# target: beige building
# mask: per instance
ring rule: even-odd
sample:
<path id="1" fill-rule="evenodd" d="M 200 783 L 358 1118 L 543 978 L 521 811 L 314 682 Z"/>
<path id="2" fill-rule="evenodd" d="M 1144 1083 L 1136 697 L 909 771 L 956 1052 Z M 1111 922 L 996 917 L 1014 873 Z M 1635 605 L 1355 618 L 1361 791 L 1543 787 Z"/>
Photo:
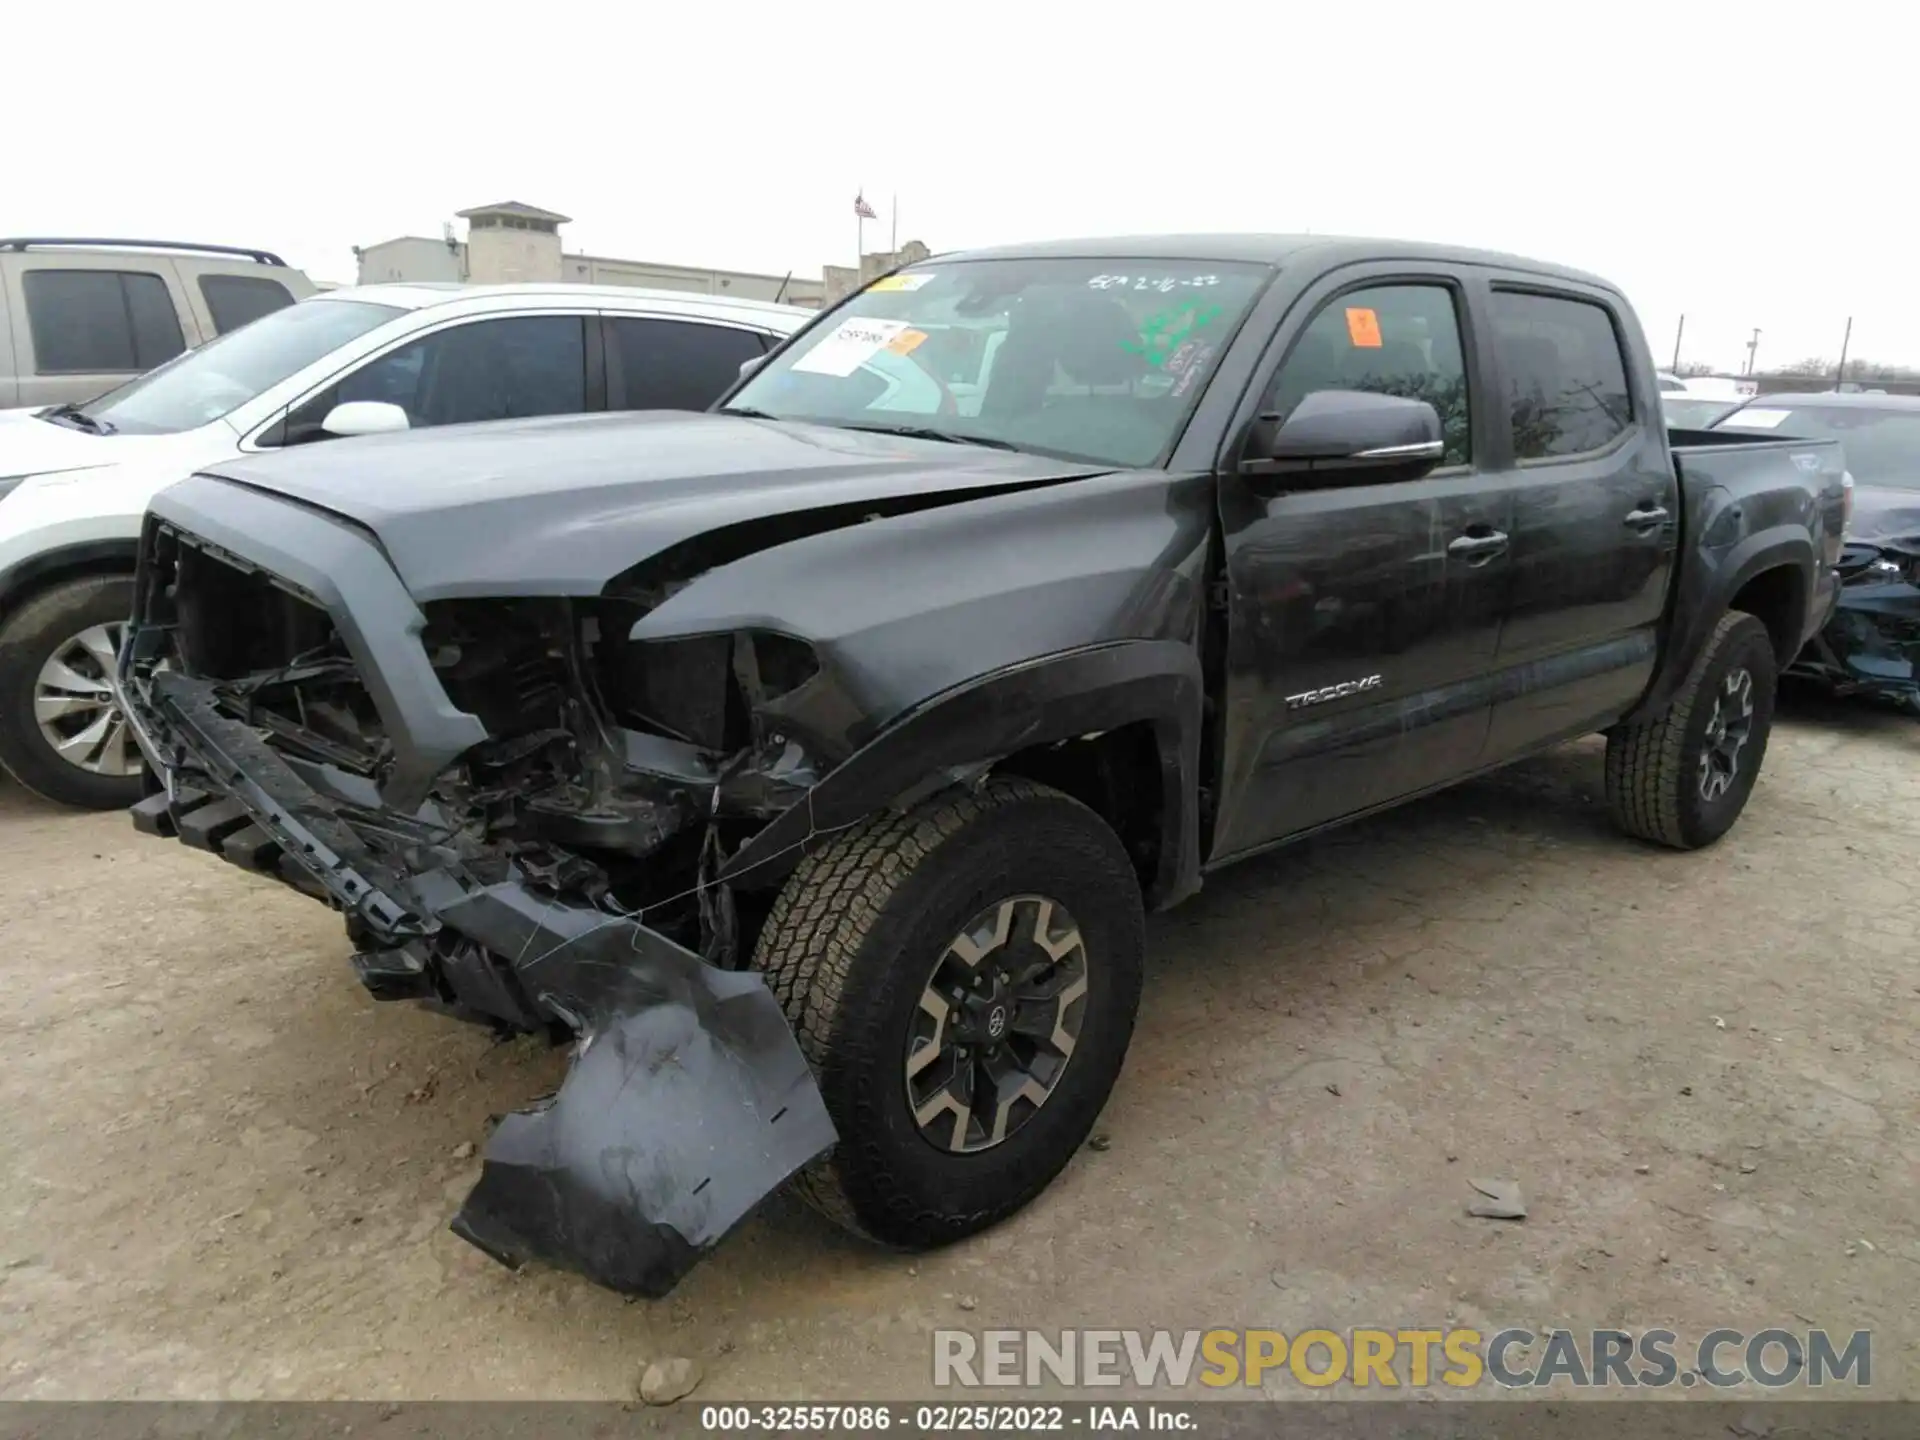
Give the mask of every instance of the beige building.
<path id="1" fill-rule="evenodd" d="M 778 275 L 565 253 L 559 231 L 570 217 L 512 200 L 457 212 L 467 223 L 467 239 L 457 240 L 450 224 L 441 239 L 406 236 L 355 249 L 360 284 L 402 281 L 426 281 L 466 283 L 565 282 L 637 286 L 787 303 L 817 309 L 827 291 L 822 279 L 795 275 Z"/>
<path id="2" fill-rule="evenodd" d="M 823 274 L 824 303 L 831 304 L 896 268 L 928 259 L 931 253 L 926 245 L 918 241 L 910 241 L 895 251 L 862 254 L 859 268 L 840 266 L 825 266 Z"/>

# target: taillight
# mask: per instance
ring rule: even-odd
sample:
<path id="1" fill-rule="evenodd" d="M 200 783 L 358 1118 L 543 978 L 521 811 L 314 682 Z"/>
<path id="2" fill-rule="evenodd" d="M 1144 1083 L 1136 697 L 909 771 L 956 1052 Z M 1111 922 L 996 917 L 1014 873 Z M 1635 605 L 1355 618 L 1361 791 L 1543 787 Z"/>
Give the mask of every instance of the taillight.
<path id="1" fill-rule="evenodd" d="M 1854 490 L 1855 482 L 1850 472 L 1843 471 L 1842 479 L 1843 503 L 1843 533 L 1850 525 L 1854 499 Z"/>

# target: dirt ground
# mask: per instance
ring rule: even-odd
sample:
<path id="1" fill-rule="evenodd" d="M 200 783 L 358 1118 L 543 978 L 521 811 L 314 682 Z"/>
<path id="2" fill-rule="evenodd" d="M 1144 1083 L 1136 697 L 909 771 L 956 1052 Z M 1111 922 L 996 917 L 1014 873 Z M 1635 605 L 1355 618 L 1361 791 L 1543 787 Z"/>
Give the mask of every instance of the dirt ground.
<path id="1" fill-rule="evenodd" d="M 565 1274 L 501 1269 L 445 1229 L 477 1171 L 486 1122 L 557 1081 L 564 1061 L 402 1005 L 376 1005 L 352 978 L 340 923 L 317 905 L 178 846 L 136 837 L 123 815 L 76 815 L 0 789 L 0 1031 L 0 1396 L 12 1398 L 625 1398 L 644 1361 L 690 1355 L 706 1367 L 699 1398 L 906 1398 L 930 1393 L 930 1329 L 941 1326 L 1274 1327 L 1588 1325 L 1874 1329 L 1874 1395 L 1920 1398 L 1920 1046 L 1919 725 L 1889 713 L 1800 697 L 1787 710 L 1749 812 L 1724 844 L 1693 856 L 1652 851 L 1611 833 L 1598 800 L 1602 749 L 1592 741 L 1219 876 L 1196 901 L 1154 922 L 1144 1014 L 1102 1134 L 1032 1209 L 974 1242 L 918 1258 L 870 1251 L 781 1196 L 660 1304 L 630 1303 Z M 1468 1217 L 1468 1175 L 1517 1179 L 1531 1209 L 1519 1225 Z"/>

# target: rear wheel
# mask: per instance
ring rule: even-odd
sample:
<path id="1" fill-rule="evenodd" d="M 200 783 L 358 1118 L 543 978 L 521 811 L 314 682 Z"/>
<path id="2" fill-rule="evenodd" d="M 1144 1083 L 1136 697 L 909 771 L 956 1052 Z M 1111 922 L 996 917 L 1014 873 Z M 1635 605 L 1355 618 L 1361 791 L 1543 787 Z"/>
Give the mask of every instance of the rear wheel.
<path id="1" fill-rule="evenodd" d="M 1739 818 L 1758 776 L 1768 743 L 1775 702 L 1776 662 L 1771 636 L 1759 619 L 1737 610 L 1722 617 L 1669 710 L 1656 720 L 1616 728 L 1608 734 L 1606 786 L 1609 809 L 1618 827 L 1632 835 L 1682 849 L 1698 848 L 1719 839 Z"/>
<path id="2" fill-rule="evenodd" d="M 884 1243 L 917 1249 L 962 1238 L 1014 1213 L 1046 1188 L 1084 1141 L 1112 1087 L 1127 1049 L 1140 993 L 1145 930 L 1138 882 L 1118 839 L 1093 811 L 1057 792 L 1026 781 L 993 781 L 978 792 L 941 798 L 904 815 L 876 816 L 809 857 L 788 880 L 769 915 L 753 960 L 782 1005 L 812 1066 L 841 1139 L 833 1152 L 801 1175 L 796 1186 L 810 1203 L 846 1227 Z"/>
<path id="3" fill-rule="evenodd" d="M 132 605 L 132 582 L 124 576 L 92 576 L 67 581 L 43 591 L 20 606 L 0 629 L 0 763 L 19 783 L 56 802 L 91 809 L 123 808 L 141 799 L 143 765 L 140 752 L 112 699 L 111 676 Z"/>

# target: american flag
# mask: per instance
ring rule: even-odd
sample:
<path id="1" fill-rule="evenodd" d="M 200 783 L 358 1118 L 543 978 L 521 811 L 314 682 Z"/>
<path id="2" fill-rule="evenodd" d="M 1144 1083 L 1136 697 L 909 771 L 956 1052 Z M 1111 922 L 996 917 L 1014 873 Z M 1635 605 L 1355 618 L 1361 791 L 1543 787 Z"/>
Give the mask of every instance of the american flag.
<path id="1" fill-rule="evenodd" d="M 854 211 L 857 217 L 863 219 L 877 219 L 877 214 L 868 202 L 866 202 L 862 193 L 857 193 L 854 205 Z"/>

